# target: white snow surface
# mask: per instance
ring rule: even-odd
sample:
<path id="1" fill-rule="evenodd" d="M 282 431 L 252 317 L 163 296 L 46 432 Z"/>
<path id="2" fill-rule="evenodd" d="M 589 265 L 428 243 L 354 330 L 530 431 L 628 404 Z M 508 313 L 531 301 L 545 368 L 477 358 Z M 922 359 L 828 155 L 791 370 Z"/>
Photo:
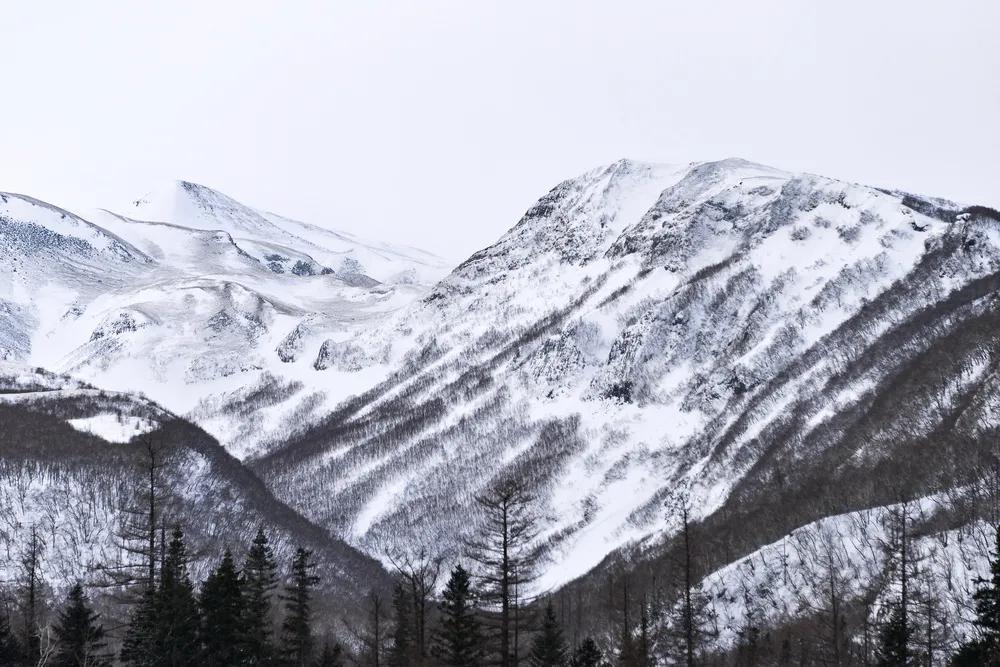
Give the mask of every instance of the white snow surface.
<path id="1" fill-rule="evenodd" d="M 87 417 L 67 420 L 75 429 L 98 436 L 110 442 L 121 443 L 127 443 L 134 437 L 150 431 L 155 427 L 155 423 L 140 417 L 128 416 L 106 413 Z"/>
<path id="2" fill-rule="evenodd" d="M 180 415 L 200 407 L 201 423 L 241 457 L 299 423 L 304 399 L 317 416 L 360 387 L 358 380 L 372 374 L 314 369 L 321 345 L 328 339 L 345 340 L 419 297 L 448 269 L 445 261 L 427 252 L 359 238 L 258 211 L 204 186 L 178 181 L 145 195 L 118 212 L 94 211 L 90 221 L 33 198 L 10 194 L 0 194 L 0 332 L 0 358 L 70 374 L 109 390 L 141 392 Z M 264 384 L 273 390 L 253 416 L 255 428 L 246 430 L 244 416 L 209 407 L 221 400 L 240 402 L 240 391 Z"/>

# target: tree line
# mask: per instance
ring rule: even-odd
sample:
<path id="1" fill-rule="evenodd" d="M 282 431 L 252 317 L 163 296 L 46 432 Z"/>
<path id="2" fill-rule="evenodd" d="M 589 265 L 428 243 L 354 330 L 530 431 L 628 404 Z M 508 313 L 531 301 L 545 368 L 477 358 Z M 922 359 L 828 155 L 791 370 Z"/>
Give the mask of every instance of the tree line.
<path id="1" fill-rule="evenodd" d="M 388 554 L 396 576 L 391 591 L 373 590 L 363 603 L 363 620 L 327 619 L 316 610 L 323 590 L 312 552 L 300 546 L 282 569 L 265 529 L 260 528 L 239 559 L 228 549 L 200 582 L 194 582 L 183 526 L 166 527 L 155 458 L 151 452 L 147 487 L 123 522 L 120 537 L 129 561 L 97 568 L 93 583 L 73 582 L 53 615 L 45 613 L 51 594 L 43 576 L 46 545 L 36 529 L 29 527 L 11 605 L 0 611 L 0 665 L 65 667 L 125 665 L 137 667 L 258 665 L 272 667 L 405 666 L 487 667 L 651 667 L 655 665 L 875 665 L 889 667 L 917 665 L 1000 665 L 1000 522 L 996 522 L 990 577 L 976 580 L 974 634 L 947 647 L 938 635 L 947 606 L 914 589 L 920 553 L 914 548 L 913 523 L 905 502 L 893 513 L 888 538 L 887 585 L 881 622 L 859 634 L 847 633 L 843 582 L 829 565 L 829 604 L 817 603 L 816 615 L 830 619 L 813 627 L 829 650 L 796 656 L 787 637 L 775 651 L 765 649 L 766 623 L 752 614 L 752 600 L 734 646 L 719 648 L 709 596 L 696 580 L 698 550 L 692 542 L 691 509 L 685 497 L 670 503 L 682 546 L 678 586 L 667 603 L 653 604 L 651 590 L 631 590 L 625 580 L 615 620 L 599 635 L 568 638 L 555 598 L 532 594 L 540 558 L 534 499 L 524 485 L 513 479 L 500 480 L 476 499 L 481 520 L 473 537 L 465 541 L 462 558 L 446 569 L 442 558 L 426 554 Z M 113 600 L 126 610 L 122 626 L 106 629 L 99 606 Z"/>

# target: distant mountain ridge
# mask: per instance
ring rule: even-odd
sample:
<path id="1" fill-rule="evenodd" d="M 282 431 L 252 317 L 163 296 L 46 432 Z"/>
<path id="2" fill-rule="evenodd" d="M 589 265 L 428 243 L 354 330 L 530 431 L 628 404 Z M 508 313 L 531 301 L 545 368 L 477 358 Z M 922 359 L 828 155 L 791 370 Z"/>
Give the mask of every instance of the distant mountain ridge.
<path id="1" fill-rule="evenodd" d="M 0 357 L 63 372 L 121 391 L 141 391 L 181 414 L 249 385 L 281 387 L 282 396 L 274 399 L 273 419 L 248 423 L 224 417 L 208 427 L 235 452 L 248 451 L 282 431 L 287 414 L 341 399 L 340 393 L 319 399 L 324 384 L 336 385 L 330 374 L 306 393 L 302 379 L 314 376 L 324 342 L 345 337 L 418 297 L 447 269 L 443 260 L 429 253 L 361 239 L 260 212 L 202 185 L 179 181 L 137 200 L 127 212 L 98 211 L 89 220 L 27 196 L 0 194 L 0 245 L 6 258 L 0 266 Z M 253 441 L 234 442 L 239 425 L 254 430 Z"/>

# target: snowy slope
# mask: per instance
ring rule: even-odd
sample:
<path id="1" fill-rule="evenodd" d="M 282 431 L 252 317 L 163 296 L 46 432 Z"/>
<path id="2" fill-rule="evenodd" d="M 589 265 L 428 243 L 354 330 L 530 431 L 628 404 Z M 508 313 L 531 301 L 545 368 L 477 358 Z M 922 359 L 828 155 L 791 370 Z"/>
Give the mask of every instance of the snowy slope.
<path id="1" fill-rule="evenodd" d="M 196 411 L 203 425 L 240 456 L 281 437 L 305 416 L 322 414 L 359 384 L 356 378 L 338 378 L 337 372 L 321 373 L 315 368 L 324 341 L 352 336 L 426 293 L 427 283 L 444 272 L 441 260 L 428 253 L 369 242 L 261 213 L 211 189 L 179 181 L 132 204 L 127 215 L 98 210 L 89 221 L 33 198 L 4 194 L 0 200 L 0 245 L 5 250 L 0 270 L 0 356 L 79 377 L 117 391 L 142 392 L 180 415 Z M 224 402 L 242 404 L 255 399 L 260 410 L 225 409 Z M 292 234 L 272 219 L 292 229 L 301 228 L 311 240 Z M 263 385 L 272 389 L 265 398 L 259 390 Z"/>
<path id="2" fill-rule="evenodd" d="M 116 211 L 129 218 L 157 222 L 168 222 L 195 229 L 226 232 L 246 251 L 276 273 L 292 272 L 310 275 L 326 270 L 345 275 L 366 276 L 380 282 L 432 282 L 443 275 L 449 267 L 445 261 L 425 251 L 364 240 L 345 232 L 330 230 L 251 208 L 207 187 L 184 181 L 176 181 L 157 188 L 134 201 L 124 210 Z"/>
<path id="3" fill-rule="evenodd" d="M 122 531 L 147 479 L 148 448 L 154 448 L 158 457 L 159 498 L 166 521 L 183 523 L 196 577 L 203 578 L 227 549 L 244 550 L 260 526 L 265 528 L 283 562 L 300 544 L 315 550 L 327 591 L 348 600 L 356 599 L 388 579 L 377 563 L 318 529 L 269 494 L 263 484 L 202 431 L 151 402 L 131 395 L 104 391 L 70 378 L 5 362 L 0 365 L 0 551 L 21 554 L 33 525 L 46 542 L 43 575 L 59 596 L 78 580 L 91 584 L 109 583 L 101 567 L 119 568 L 122 563 Z M 16 557 L 0 562 L 0 577 L 9 581 L 18 577 Z"/>
<path id="4" fill-rule="evenodd" d="M 735 159 L 676 167 L 622 161 L 564 182 L 540 199 L 499 242 L 475 254 L 432 289 L 429 295 L 379 327 L 332 346 L 331 368 L 366 370 L 365 356 L 347 354 L 352 348 L 391 362 L 396 373 L 340 408 L 327 420 L 254 464 L 278 495 L 364 549 L 414 543 L 440 549 L 468 530 L 471 499 L 492 480 L 510 472 L 530 481 L 537 495 L 548 558 L 538 586 L 553 588 L 586 573 L 623 547 L 664 543 L 671 533 L 662 506 L 672 489 L 689 488 L 699 520 L 758 507 L 778 459 L 812 484 L 817 458 L 861 486 L 878 467 L 869 462 L 899 457 L 898 429 L 904 422 L 921 444 L 947 416 L 944 409 L 918 426 L 907 414 L 872 428 L 873 399 L 903 373 L 913 375 L 913 400 L 939 400 L 948 406 L 967 389 L 991 395 L 992 338 L 954 344 L 955 363 L 936 384 L 920 374 L 933 339 L 954 334 L 959 322 L 993 312 L 983 300 L 950 304 L 947 296 L 993 276 L 1000 266 L 1000 220 L 951 204 L 805 174 L 794 174 Z M 790 528 L 822 511 L 803 504 L 785 514 Z M 898 330 L 909 317 L 921 322 L 935 306 L 941 311 L 932 327 Z M 840 503 L 862 503 L 860 490 L 845 483 Z M 853 432 L 829 424 L 841 414 L 859 424 Z M 908 337 L 902 350 L 885 344 L 888 333 Z"/>

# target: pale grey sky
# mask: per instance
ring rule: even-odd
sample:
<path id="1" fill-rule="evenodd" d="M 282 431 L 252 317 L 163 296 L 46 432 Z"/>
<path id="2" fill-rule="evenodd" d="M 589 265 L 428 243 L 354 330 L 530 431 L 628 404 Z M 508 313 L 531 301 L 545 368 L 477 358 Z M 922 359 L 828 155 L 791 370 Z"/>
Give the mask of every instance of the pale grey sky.
<path id="1" fill-rule="evenodd" d="M 623 156 L 666 163 L 739 156 L 776 166 L 1000 207 L 1000 51 L 995 44 L 1000 2 L 815 2 L 763 0 L 722 2 L 534 1 L 178 1 L 41 0 L 5 3 L 0 21 L 0 190 L 20 191 L 78 211 L 125 201 L 168 179 L 188 179 L 216 188 L 247 203 L 305 220 L 392 241 L 410 243 L 458 259 L 495 240 L 543 193 L 562 179 Z"/>

